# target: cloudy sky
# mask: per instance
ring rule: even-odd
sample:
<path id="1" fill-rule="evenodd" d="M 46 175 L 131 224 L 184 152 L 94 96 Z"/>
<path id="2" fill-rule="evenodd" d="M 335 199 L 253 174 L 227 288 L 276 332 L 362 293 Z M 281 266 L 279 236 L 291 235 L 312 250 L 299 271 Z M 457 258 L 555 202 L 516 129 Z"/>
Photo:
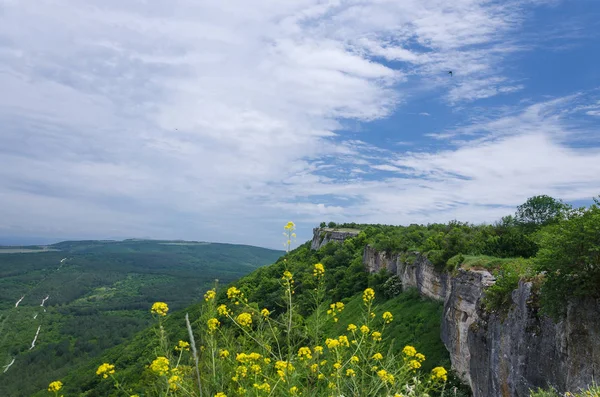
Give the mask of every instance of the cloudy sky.
<path id="1" fill-rule="evenodd" d="M 576 204 L 589 203 L 600 190 L 600 0 L 350 0 L 232 0 L 222 1 L 190 0 L 0 0 L 0 240 L 151 237 L 246 243 L 281 248 L 283 225 L 290 219 L 298 224 L 298 243 L 311 237 L 311 228 L 323 220 L 402 224 L 452 220 L 491 223 L 534 194 L 548 194 Z"/>

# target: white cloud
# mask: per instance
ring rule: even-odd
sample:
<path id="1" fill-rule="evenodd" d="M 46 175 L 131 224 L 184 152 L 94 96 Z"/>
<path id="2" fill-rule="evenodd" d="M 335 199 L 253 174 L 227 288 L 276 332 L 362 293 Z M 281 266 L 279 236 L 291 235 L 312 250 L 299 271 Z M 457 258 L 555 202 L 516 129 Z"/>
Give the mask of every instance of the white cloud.
<path id="1" fill-rule="evenodd" d="M 408 82 L 446 91 L 450 102 L 470 101 L 520 89 L 520 85 L 502 75 L 501 63 L 508 54 L 524 50 L 510 39 L 526 17 L 520 1 L 498 4 L 484 0 L 421 0 L 362 2 L 313 0 L 200 3 L 188 0 L 142 2 L 42 1 L 30 2 L 4 2 L 0 22 L 0 130 L 3 144 L 0 148 L 0 205 L 4 210 L 2 230 L 61 236 L 116 236 L 147 235 L 250 242 L 278 246 L 269 242 L 271 227 L 287 220 L 289 211 L 304 216 L 303 221 L 312 222 L 312 215 L 403 221 L 437 203 L 449 208 L 441 192 L 464 182 L 453 180 L 442 186 L 431 180 L 375 179 L 374 170 L 398 167 L 395 153 L 338 134 L 347 120 L 364 122 L 386 117 L 409 98 Z M 442 153 L 437 160 L 416 155 L 406 158 L 416 172 L 434 176 L 451 153 Z M 536 129 L 543 124 L 558 128 L 555 118 L 539 119 L 534 113 L 527 128 Z M 512 123 L 507 119 L 489 122 L 489 129 L 497 133 Z M 329 195 L 347 199 L 344 204 L 317 197 Z M 566 161 L 579 152 L 558 152 Z M 546 142 L 548 151 L 560 143 Z M 455 70 L 451 79 L 444 72 Z"/>

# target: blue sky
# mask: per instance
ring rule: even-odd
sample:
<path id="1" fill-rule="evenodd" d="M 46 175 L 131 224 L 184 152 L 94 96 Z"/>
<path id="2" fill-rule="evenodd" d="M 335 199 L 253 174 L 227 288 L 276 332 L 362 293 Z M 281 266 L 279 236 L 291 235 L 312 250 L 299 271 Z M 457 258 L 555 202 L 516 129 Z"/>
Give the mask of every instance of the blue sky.
<path id="1" fill-rule="evenodd" d="M 289 219 L 298 223 L 298 243 L 311 237 L 311 228 L 323 220 L 404 224 L 456 220 L 492 223 L 534 194 L 548 194 L 576 204 L 589 203 L 600 191 L 600 2 L 593 0 L 491 0 L 258 1 L 199 2 L 194 0 L 116 1 L 71 0 L 26 2 L 1 0 L 0 13 L 0 239 L 126 238 L 131 237 L 173 238 L 244 243 L 280 248 L 282 228 Z"/>

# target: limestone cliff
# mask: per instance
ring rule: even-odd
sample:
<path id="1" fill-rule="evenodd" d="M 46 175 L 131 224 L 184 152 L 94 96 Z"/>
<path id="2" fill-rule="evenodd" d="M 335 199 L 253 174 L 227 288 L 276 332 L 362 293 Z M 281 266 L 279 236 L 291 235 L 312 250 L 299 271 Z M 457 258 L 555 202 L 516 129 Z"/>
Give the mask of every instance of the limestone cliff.
<path id="1" fill-rule="evenodd" d="M 326 244 L 331 241 L 338 242 L 342 242 L 348 238 L 355 237 L 361 231 L 350 229 L 321 228 L 313 228 L 313 239 L 311 245 L 311 249 L 317 250 Z"/>
<path id="2" fill-rule="evenodd" d="M 486 288 L 494 283 L 494 277 L 487 271 L 459 270 L 454 274 L 437 271 L 425 257 L 417 253 L 394 255 L 378 252 L 368 246 L 364 249 L 363 262 L 368 271 L 377 272 L 384 269 L 400 277 L 404 288 L 414 287 L 424 296 L 444 302 L 441 337 L 450 354 L 453 368 L 462 379 L 471 386 L 474 397 L 527 397 L 531 388 L 554 386 L 559 391 L 575 390 L 600 379 L 600 302 L 591 300 L 570 304 L 566 318 L 557 323 L 546 317 L 539 315 L 530 283 L 522 282 L 512 295 L 513 303 L 506 316 L 487 313 L 480 304 Z"/>

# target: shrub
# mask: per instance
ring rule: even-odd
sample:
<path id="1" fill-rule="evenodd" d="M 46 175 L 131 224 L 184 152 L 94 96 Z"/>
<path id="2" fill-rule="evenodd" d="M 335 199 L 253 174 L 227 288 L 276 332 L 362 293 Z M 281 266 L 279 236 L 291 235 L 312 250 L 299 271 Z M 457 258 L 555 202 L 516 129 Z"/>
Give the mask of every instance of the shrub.
<path id="1" fill-rule="evenodd" d="M 484 304 L 488 311 L 497 311 L 505 313 L 512 304 L 512 292 L 517 288 L 520 278 L 529 277 L 533 276 L 531 261 L 524 259 L 518 258 L 513 261 L 505 262 L 501 264 L 499 269 L 493 272 L 496 278 L 496 282 L 485 291 Z"/>

